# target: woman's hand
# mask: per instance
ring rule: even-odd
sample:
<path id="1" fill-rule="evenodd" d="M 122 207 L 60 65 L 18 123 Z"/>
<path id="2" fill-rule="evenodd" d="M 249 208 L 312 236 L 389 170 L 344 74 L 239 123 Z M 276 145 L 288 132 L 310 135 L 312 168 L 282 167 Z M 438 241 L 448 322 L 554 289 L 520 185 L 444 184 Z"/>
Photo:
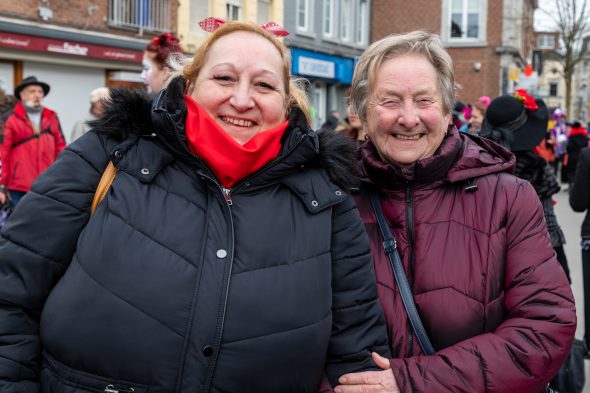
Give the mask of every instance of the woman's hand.
<path id="1" fill-rule="evenodd" d="M 374 361 L 384 371 L 371 371 L 345 374 L 338 379 L 340 384 L 334 388 L 335 393 L 400 393 L 398 386 L 390 366 L 389 360 L 373 352 L 372 357 Z"/>

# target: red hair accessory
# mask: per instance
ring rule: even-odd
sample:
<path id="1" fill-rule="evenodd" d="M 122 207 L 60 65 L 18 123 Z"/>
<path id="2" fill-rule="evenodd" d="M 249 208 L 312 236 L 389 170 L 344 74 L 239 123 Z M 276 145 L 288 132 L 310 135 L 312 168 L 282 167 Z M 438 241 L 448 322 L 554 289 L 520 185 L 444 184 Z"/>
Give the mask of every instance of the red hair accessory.
<path id="1" fill-rule="evenodd" d="M 197 24 L 204 30 L 208 32 L 213 32 L 226 22 L 225 20 L 220 18 L 214 17 L 208 17 Z M 270 21 L 264 24 L 259 27 L 269 32 L 278 37 L 284 37 L 289 35 L 289 32 L 285 30 L 279 25 L 275 22 Z"/>
<path id="2" fill-rule="evenodd" d="M 522 103 L 524 107 L 528 110 L 532 111 L 536 111 L 538 108 L 538 106 L 533 97 L 529 96 L 526 90 L 524 89 L 516 89 L 514 95 L 515 98 Z"/>

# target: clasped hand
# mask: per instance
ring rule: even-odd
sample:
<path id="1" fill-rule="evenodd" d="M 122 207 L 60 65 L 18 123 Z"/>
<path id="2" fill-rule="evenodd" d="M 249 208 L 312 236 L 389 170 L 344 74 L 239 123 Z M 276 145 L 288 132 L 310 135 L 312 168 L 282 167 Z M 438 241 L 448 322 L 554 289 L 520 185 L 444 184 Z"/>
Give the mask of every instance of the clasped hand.
<path id="1" fill-rule="evenodd" d="M 384 370 L 382 371 L 369 371 L 345 374 L 339 378 L 339 385 L 334 388 L 335 393 L 401 393 L 398 387 L 390 365 L 389 360 L 373 352 L 372 357 L 377 366 Z"/>

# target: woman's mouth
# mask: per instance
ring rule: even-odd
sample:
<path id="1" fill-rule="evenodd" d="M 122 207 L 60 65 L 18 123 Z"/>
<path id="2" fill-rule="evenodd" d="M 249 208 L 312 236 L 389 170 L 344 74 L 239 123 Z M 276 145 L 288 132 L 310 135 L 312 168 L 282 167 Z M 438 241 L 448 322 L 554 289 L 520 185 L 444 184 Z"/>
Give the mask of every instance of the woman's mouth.
<path id="1" fill-rule="evenodd" d="M 222 121 L 236 126 L 243 127 L 250 127 L 254 125 L 255 123 L 249 120 L 239 119 L 234 118 L 225 116 L 220 117 Z"/>
<path id="2" fill-rule="evenodd" d="M 417 140 L 424 135 L 422 134 L 410 135 L 394 134 L 394 136 L 396 139 L 405 140 Z"/>

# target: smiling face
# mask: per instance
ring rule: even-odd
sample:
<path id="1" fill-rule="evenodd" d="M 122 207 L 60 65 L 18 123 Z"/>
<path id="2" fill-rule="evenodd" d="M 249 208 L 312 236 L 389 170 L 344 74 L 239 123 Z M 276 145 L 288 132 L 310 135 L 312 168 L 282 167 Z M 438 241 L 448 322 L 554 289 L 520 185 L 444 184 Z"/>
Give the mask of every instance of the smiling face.
<path id="1" fill-rule="evenodd" d="M 238 31 L 224 36 L 215 41 L 210 48 L 202 68 L 192 86 L 191 97 L 237 142 L 243 145 L 258 133 L 276 127 L 286 120 L 286 98 L 282 57 L 276 47 L 264 37 L 252 32 Z"/>
<path id="2" fill-rule="evenodd" d="M 443 140 L 450 116 L 444 113 L 442 99 L 438 86 L 436 69 L 424 56 L 416 54 L 406 54 L 386 60 L 378 69 L 372 89 L 373 93 L 368 102 L 367 110 L 366 131 L 383 160 L 402 166 L 408 165 L 418 160 L 432 156 Z"/>
<path id="3" fill-rule="evenodd" d="M 145 50 L 142 63 L 143 69 L 141 76 L 148 89 L 148 92 L 155 94 L 159 92 L 165 87 L 167 79 L 169 75 L 169 71 L 168 67 L 159 65 L 155 60 L 156 53 Z"/>

